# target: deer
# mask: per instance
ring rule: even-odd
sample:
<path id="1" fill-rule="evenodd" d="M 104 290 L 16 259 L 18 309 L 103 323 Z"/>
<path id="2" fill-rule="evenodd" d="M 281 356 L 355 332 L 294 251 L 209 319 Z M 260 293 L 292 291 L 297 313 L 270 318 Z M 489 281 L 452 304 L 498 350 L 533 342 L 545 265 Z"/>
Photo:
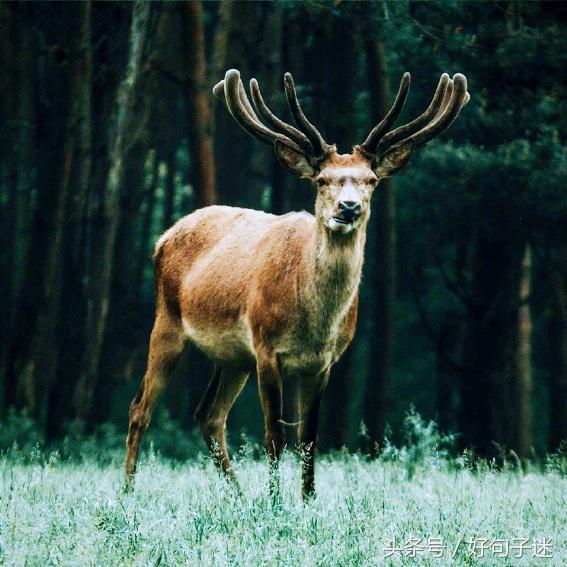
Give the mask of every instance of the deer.
<path id="1" fill-rule="evenodd" d="M 125 472 L 127 488 L 134 479 L 141 440 L 156 404 L 187 342 L 194 345 L 214 363 L 214 371 L 194 416 L 219 471 L 229 479 L 235 479 L 225 437 L 226 418 L 252 371 L 256 371 L 265 428 L 265 441 L 271 490 L 286 440 L 282 411 L 284 383 L 292 377 L 297 385 L 298 437 L 302 449 L 302 497 L 307 500 L 315 496 L 315 455 L 320 404 L 332 368 L 353 339 L 357 319 L 358 301 L 371 196 L 381 181 L 404 169 L 415 149 L 422 147 L 448 128 L 470 98 L 464 74 L 442 74 L 428 108 L 409 123 L 392 129 L 407 99 L 411 74 L 403 74 L 394 102 L 382 120 L 374 126 L 362 144 L 355 146 L 349 154 L 338 154 L 336 145 L 328 144 L 302 110 L 291 73 L 284 74 L 284 90 L 296 127 L 282 120 L 269 109 L 254 78 L 250 82 L 251 103 L 237 69 L 229 69 L 212 93 L 223 101 L 231 116 L 247 133 L 272 146 L 282 167 L 313 185 L 315 197 L 314 214 L 298 212 L 276 215 L 256 210 L 224 206 L 210 206 L 198 209 L 178 221 L 160 237 L 155 246 L 156 314 L 150 339 L 147 368 L 139 389 L 130 406 Z"/>

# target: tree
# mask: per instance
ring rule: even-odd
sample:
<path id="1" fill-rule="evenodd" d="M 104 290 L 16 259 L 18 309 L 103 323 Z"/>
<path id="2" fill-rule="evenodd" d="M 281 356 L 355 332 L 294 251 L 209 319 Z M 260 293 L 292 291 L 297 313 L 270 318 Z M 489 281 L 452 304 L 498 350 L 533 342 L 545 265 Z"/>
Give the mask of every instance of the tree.
<path id="1" fill-rule="evenodd" d="M 184 3 L 186 54 L 187 69 L 185 83 L 185 96 L 187 103 L 187 118 L 189 141 L 192 156 L 193 174 L 193 185 L 196 207 L 202 207 L 216 203 L 215 176 L 215 164 L 212 137 L 212 115 L 209 102 L 211 98 L 209 85 L 207 83 L 203 12 L 202 2 L 198 1 Z M 168 174 L 173 177 L 173 169 Z"/>
<path id="2" fill-rule="evenodd" d="M 552 268 L 552 286 L 550 304 L 549 334 L 551 359 L 550 370 L 550 403 L 549 450 L 556 450 L 567 442 L 567 247 L 564 243 L 555 250 Z"/>
<path id="3" fill-rule="evenodd" d="M 373 211 L 374 239 L 371 265 L 373 269 L 371 276 L 372 292 L 370 299 L 372 307 L 370 349 L 372 353 L 365 391 L 364 421 L 368 429 L 368 434 L 373 446 L 382 443 L 384 437 L 388 406 L 388 391 L 390 383 L 394 332 L 395 286 L 395 205 L 393 180 L 387 179 L 381 182 L 374 197 Z M 389 109 L 390 101 L 388 74 L 383 43 L 373 34 L 367 34 L 365 42 L 368 81 L 370 94 L 372 123 L 378 123 Z"/>
<path id="4" fill-rule="evenodd" d="M 83 416 L 88 415 L 97 378 L 98 363 L 106 328 L 115 245 L 120 215 L 120 197 L 123 181 L 125 160 L 133 130 L 135 129 L 135 112 L 140 83 L 143 73 L 143 61 L 149 39 L 148 32 L 153 5 L 143 0 L 138 0 L 133 4 L 128 65 L 117 95 L 113 128 L 110 147 L 110 162 L 104 197 L 105 199 L 104 210 L 105 232 L 100 248 L 98 264 L 100 268 L 96 276 L 97 280 L 93 287 L 94 292 L 92 297 L 95 326 L 87 337 L 74 402 L 76 415 Z"/>
<path id="5" fill-rule="evenodd" d="M 533 451 L 533 417 L 532 402 L 533 386 L 532 363 L 532 326 L 531 305 L 532 283 L 532 254 L 530 246 L 526 245 L 523 256 L 519 280 L 518 299 L 518 332 L 515 363 L 516 363 L 517 380 L 512 393 L 512 402 L 517 408 L 516 438 L 514 443 L 520 456 L 524 458 L 531 458 Z"/>
<path id="6" fill-rule="evenodd" d="M 252 193 L 252 178 L 250 170 L 251 159 L 255 150 L 251 137 L 235 129 L 231 119 L 222 103 L 217 103 L 215 113 L 215 151 L 216 175 L 219 197 L 224 205 L 250 205 L 253 201 L 249 198 Z M 243 77 L 250 76 L 250 60 L 254 53 L 256 41 L 257 17 L 258 3 L 226 0 L 218 4 L 218 15 L 219 23 L 215 32 L 214 66 L 218 75 L 213 78 L 213 84 L 222 79 L 226 70 L 233 67 L 239 68 Z"/>
<path id="7" fill-rule="evenodd" d="M 0 286 L 3 291 L 0 307 L 0 374 L 6 377 L 10 371 L 11 353 L 13 349 L 12 338 L 17 317 L 18 293 L 21 285 L 23 260 L 27 241 L 22 232 L 29 228 L 31 208 L 28 197 L 33 181 L 33 158 L 35 150 L 36 123 L 35 116 L 35 97 L 33 65 L 34 46 L 31 30 L 25 28 L 23 20 L 30 7 L 5 3 L 0 6 L 0 26 L 3 31 L 0 38 L 0 58 L 2 62 L 0 74 L 1 87 L 4 94 L 4 103 L 0 111 L 0 123 L 3 134 L 0 144 L 2 160 L 0 219 L 0 237 L 3 252 L 0 257 Z M 5 380 L 0 391 L 0 409 L 4 406 L 4 400 L 15 401 L 8 387 L 11 381 Z M 20 86 L 18 92 L 14 85 Z"/>
<path id="8" fill-rule="evenodd" d="M 24 407 L 43 427 L 46 422 L 50 389 L 57 366 L 59 349 L 57 339 L 62 278 L 61 259 L 66 228 L 65 215 L 67 209 L 75 148 L 77 120 L 81 94 L 78 87 L 84 75 L 79 55 L 74 51 L 79 34 L 75 33 L 66 35 L 66 43 L 51 46 L 49 66 L 52 80 L 49 100 L 37 100 L 42 106 L 38 115 L 39 161 L 37 206 L 33 212 L 32 230 L 25 262 L 25 269 L 19 297 L 17 322 L 12 341 L 11 380 L 9 384 L 11 401 L 18 407 Z M 54 25 L 54 30 L 60 34 L 62 24 L 79 21 L 79 30 L 86 11 L 69 7 Z M 33 43 L 23 43 L 24 59 L 33 55 Z M 32 66 L 26 71 L 27 81 L 34 81 L 29 75 L 35 73 Z M 29 139 L 24 142 L 29 152 L 31 143 Z M 23 34 L 26 34 L 27 21 L 23 26 Z M 27 166 L 33 171 L 32 163 Z"/>

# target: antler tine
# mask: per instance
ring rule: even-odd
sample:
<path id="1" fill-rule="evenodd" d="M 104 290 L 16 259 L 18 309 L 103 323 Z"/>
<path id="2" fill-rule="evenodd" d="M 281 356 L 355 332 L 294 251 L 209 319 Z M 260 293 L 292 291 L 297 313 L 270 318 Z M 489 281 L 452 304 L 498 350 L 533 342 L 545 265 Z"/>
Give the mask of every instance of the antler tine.
<path id="1" fill-rule="evenodd" d="M 444 112 L 450 101 L 453 93 L 454 85 L 452 78 L 449 82 L 443 101 L 440 108 L 437 113 L 432 120 L 435 120 Z M 461 105 L 461 108 L 469 102 L 470 98 L 470 94 L 466 91 L 464 100 Z"/>
<path id="2" fill-rule="evenodd" d="M 298 125 L 308 138 L 316 155 L 321 157 L 332 151 L 333 147 L 326 143 L 319 131 L 315 127 L 306 117 L 300 105 L 297 95 L 292 75 L 288 71 L 284 76 L 284 87 L 290 109 Z"/>
<path id="3" fill-rule="evenodd" d="M 442 103 L 438 111 L 433 118 L 431 122 L 436 120 L 444 113 L 452 98 L 454 90 L 454 84 L 452 78 L 448 84 Z"/>
<path id="4" fill-rule="evenodd" d="M 406 138 L 399 143 L 412 142 L 416 148 L 424 145 L 447 129 L 456 118 L 459 113 L 461 108 L 467 103 L 470 98 L 467 92 L 467 81 L 464 75 L 457 73 L 448 87 L 452 86 L 452 91 L 450 99 L 446 102 L 445 100 L 436 118 L 423 128 L 417 132 Z M 444 97 L 447 99 L 448 91 Z"/>
<path id="5" fill-rule="evenodd" d="M 450 80 L 448 86 L 443 102 L 439 110 L 435 116 L 434 120 L 438 118 L 444 111 L 449 103 L 450 99 L 451 99 L 454 87 L 453 80 Z M 461 110 L 470 100 L 470 95 L 467 90 L 465 94 L 464 100 L 461 105 Z"/>
<path id="6" fill-rule="evenodd" d="M 228 110 L 230 115 L 238 121 L 237 117 L 232 112 L 228 103 L 227 95 L 225 91 L 225 81 L 224 79 L 215 84 L 212 90 L 214 96 L 222 100 L 226 109 Z M 242 109 L 248 116 L 252 120 L 254 120 L 246 106 L 242 100 L 242 91 L 243 89 L 242 82 L 239 78 L 239 90 L 238 97 L 242 103 L 243 108 Z"/>
<path id="7" fill-rule="evenodd" d="M 242 105 L 243 109 L 251 120 L 256 122 L 260 122 L 251 105 L 248 98 L 243 85 L 242 80 L 239 79 L 238 90 L 238 96 Z M 235 116 L 230 110 L 227 100 L 225 96 L 225 82 L 226 81 L 222 80 L 213 87 L 213 93 L 217 98 L 222 98 L 225 105 L 233 117 Z"/>
<path id="8" fill-rule="evenodd" d="M 410 122 L 395 129 L 384 135 L 377 145 L 376 153 L 380 154 L 399 141 L 409 136 L 418 131 L 427 124 L 430 120 L 436 116 L 442 107 L 448 90 L 448 86 L 452 83 L 447 73 L 443 73 L 440 78 L 438 85 L 428 108 L 419 116 Z"/>
<path id="9" fill-rule="evenodd" d="M 258 119 L 251 106 L 243 87 L 239 71 L 235 69 L 231 69 L 226 72 L 224 81 L 216 84 L 212 91 L 217 97 L 223 91 L 229 111 L 242 128 L 252 135 L 267 143 L 272 144 L 278 141 L 299 152 L 303 152 L 302 148 L 292 140 L 285 136 L 269 129 Z"/>
<path id="10" fill-rule="evenodd" d="M 291 139 L 304 148 L 309 154 L 313 153 L 313 149 L 309 140 L 304 134 L 291 125 L 285 122 L 271 112 L 264 100 L 262 96 L 258 82 L 254 77 L 250 81 L 250 90 L 253 102 L 257 110 L 273 127 L 289 137 Z"/>
<path id="11" fill-rule="evenodd" d="M 224 79 L 214 85 L 212 90 L 213 94 L 216 98 L 220 98 L 224 100 Z"/>
<path id="12" fill-rule="evenodd" d="M 376 147 L 383 136 L 393 124 L 401 112 L 405 103 L 408 94 L 411 79 L 410 75 L 407 71 L 402 77 L 399 89 L 394 102 L 392 106 L 384 118 L 374 127 L 360 147 L 364 151 L 371 154 L 375 152 Z"/>
<path id="13" fill-rule="evenodd" d="M 238 86 L 238 92 L 240 100 L 244 109 L 247 113 L 250 119 L 255 122 L 265 126 L 258 117 L 250 102 L 247 94 L 244 88 L 244 85 L 241 79 L 239 79 Z"/>

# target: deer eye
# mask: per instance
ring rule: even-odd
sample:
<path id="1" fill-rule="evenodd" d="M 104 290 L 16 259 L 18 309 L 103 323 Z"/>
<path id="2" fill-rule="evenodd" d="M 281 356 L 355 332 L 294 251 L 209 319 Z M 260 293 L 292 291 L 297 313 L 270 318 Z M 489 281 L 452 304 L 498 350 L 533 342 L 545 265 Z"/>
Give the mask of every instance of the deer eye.
<path id="1" fill-rule="evenodd" d="M 318 178 L 316 182 L 319 187 L 321 187 L 327 185 L 327 180 L 323 178 Z"/>
<path id="2" fill-rule="evenodd" d="M 374 178 L 369 178 L 366 180 L 366 184 L 372 186 L 376 185 L 377 181 L 378 181 L 377 178 L 373 177 Z"/>

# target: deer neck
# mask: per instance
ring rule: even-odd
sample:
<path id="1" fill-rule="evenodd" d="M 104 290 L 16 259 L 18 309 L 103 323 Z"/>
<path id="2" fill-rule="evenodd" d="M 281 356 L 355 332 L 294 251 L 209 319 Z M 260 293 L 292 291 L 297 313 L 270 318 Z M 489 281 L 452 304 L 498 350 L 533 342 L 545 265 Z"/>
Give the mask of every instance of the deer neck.
<path id="1" fill-rule="evenodd" d="M 307 259 L 306 280 L 303 297 L 305 310 L 309 324 L 318 325 L 322 331 L 328 330 L 342 320 L 350 308 L 353 300 L 357 293 L 361 278 L 366 237 L 367 220 L 357 229 L 346 235 L 333 233 L 325 226 L 322 220 L 317 219 L 316 227 L 307 251 Z"/>

